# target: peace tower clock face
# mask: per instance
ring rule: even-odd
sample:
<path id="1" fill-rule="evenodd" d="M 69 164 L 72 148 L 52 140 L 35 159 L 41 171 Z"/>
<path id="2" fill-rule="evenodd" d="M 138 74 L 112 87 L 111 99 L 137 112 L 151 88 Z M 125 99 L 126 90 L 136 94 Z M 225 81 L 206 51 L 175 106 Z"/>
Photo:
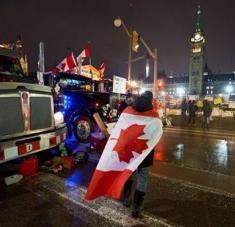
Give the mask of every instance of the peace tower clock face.
<path id="1" fill-rule="evenodd" d="M 201 36 L 198 32 L 195 36 L 195 40 L 200 40 Z"/>

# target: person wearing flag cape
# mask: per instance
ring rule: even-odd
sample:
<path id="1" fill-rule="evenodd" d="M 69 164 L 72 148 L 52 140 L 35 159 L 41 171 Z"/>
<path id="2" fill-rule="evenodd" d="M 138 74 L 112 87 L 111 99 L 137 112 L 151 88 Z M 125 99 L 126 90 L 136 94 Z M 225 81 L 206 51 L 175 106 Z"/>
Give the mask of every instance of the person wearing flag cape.
<path id="1" fill-rule="evenodd" d="M 124 188 L 124 199 L 130 195 L 132 184 L 127 187 L 128 182 L 135 171 L 137 176 L 136 187 L 134 195 L 132 216 L 136 218 L 140 217 L 141 209 L 147 188 L 147 180 L 150 167 L 153 163 L 154 150 L 163 133 L 162 127 L 162 123 L 157 112 L 153 108 L 152 102 L 153 96 L 149 91 L 136 98 L 132 106 L 127 107 L 121 115 L 115 127 L 112 132 L 97 166 L 92 178 L 85 196 L 85 200 L 92 200 L 100 196 L 104 196 L 116 199 L 120 199 L 123 188 Z"/>

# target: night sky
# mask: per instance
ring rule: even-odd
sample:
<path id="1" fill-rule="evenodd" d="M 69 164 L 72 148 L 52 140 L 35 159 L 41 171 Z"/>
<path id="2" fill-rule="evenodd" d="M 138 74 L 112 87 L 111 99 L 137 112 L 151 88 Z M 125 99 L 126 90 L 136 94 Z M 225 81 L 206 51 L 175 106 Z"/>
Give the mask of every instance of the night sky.
<path id="1" fill-rule="evenodd" d="M 197 5 L 200 4 L 202 11 L 202 26 L 206 40 L 206 58 L 209 66 L 213 72 L 229 72 L 235 70 L 235 0 L 202 0 L 198 1 L 182 0 L 115 0 L 52 0 L 1 0 L 0 17 L 0 42 L 7 41 L 14 41 L 19 33 L 21 34 L 25 49 L 30 65 L 30 70 L 35 71 L 37 66 L 38 52 L 38 45 L 39 41 L 44 41 L 45 45 L 45 59 L 46 69 L 49 70 L 60 62 L 66 55 L 68 51 L 67 48 L 71 48 L 76 56 L 83 50 L 87 41 L 91 41 L 92 45 L 92 63 L 97 67 L 101 64 L 103 60 L 107 61 L 106 75 L 112 75 L 127 76 L 127 69 L 128 47 L 129 43 L 128 38 L 123 29 L 114 27 L 113 21 L 116 16 L 120 16 L 124 21 L 127 26 L 137 30 L 150 47 L 158 49 L 158 71 L 165 70 L 168 75 L 173 74 L 183 74 L 188 73 L 189 57 L 189 41 L 193 30 Z M 142 74 L 145 75 L 145 60 L 138 63 L 133 63 L 133 76 L 137 77 Z M 133 58 L 145 54 L 146 50 L 141 46 L 138 54 L 133 54 Z"/>

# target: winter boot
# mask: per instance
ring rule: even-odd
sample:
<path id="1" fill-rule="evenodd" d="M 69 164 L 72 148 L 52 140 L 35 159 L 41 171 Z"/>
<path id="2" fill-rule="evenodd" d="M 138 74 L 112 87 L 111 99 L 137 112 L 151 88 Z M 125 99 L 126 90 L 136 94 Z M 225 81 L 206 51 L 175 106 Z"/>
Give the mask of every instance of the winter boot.
<path id="1" fill-rule="evenodd" d="M 123 205 L 126 207 L 130 207 L 131 203 L 131 193 L 133 182 L 132 180 L 128 180 L 125 184 L 124 186 L 123 195 Z"/>
<path id="2" fill-rule="evenodd" d="M 141 211 L 142 205 L 144 200 L 145 192 L 143 192 L 136 190 L 134 195 L 134 199 L 133 203 L 134 202 L 132 214 L 132 217 L 136 218 L 140 218 L 141 216 Z"/>

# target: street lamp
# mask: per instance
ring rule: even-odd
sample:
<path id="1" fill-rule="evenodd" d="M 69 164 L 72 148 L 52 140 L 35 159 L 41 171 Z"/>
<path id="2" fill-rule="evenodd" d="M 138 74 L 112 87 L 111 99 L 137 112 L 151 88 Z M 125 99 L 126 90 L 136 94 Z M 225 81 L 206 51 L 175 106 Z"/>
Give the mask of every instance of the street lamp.
<path id="1" fill-rule="evenodd" d="M 122 24 L 122 20 L 120 18 L 116 18 L 114 21 L 114 25 L 117 27 L 120 27 Z"/>
<path id="2" fill-rule="evenodd" d="M 154 51 L 152 51 L 143 39 L 141 35 L 140 37 L 140 41 L 144 46 L 147 50 L 149 55 L 153 58 L 154 62 L 154 76 L 153 89 L 153 93 L 154 97 L 157 97 L 157 50 L 155 47 Z M 128 66 L 128 80 L 130 83 L 131 79 L 131 57 L 132 39 L 132 32 L 128 31 L 127 27 L 126 27 L 124 22 L 123 21 L 120 17 L 117 17 L 114 21 L 114 25 L 117 27 L 123 26 L 124 29 L 126 33 L 130 39 L 129 49 Z"/>
<path id="3" fill-rule="evenodd" d="M 228 85 L 225 89 L 227 93 L 232 93 L 233 91 L 233 86 L 232 85 Z"/>
<path id="4" fill-rule="evenodd" d="M 132 59 L 131 55 L 131 51 L 132 39 L 131 32 L 129 32 L 125 24 L 121 18 L 119 17 L 117 17 L 114 21 L 114 25 L 117 27 L 123 26 L 124 29 L 126 33 L 129 38 L 129 48 L 128 63 L 128 83 L 130 83 L 131 79 L 131 57 Z"/>

